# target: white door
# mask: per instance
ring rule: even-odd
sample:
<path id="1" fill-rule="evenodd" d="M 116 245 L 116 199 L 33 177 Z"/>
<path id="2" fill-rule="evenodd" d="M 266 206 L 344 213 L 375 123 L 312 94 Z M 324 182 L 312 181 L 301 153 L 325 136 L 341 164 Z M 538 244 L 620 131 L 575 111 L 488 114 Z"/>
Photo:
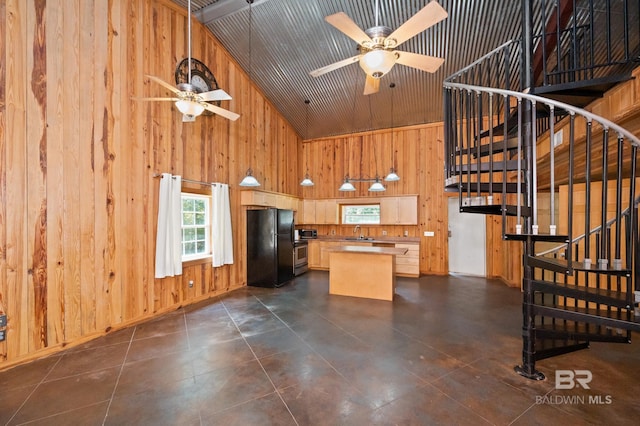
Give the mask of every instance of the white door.
<path id="1" fill-rule="evenodd" d="M 467 275 L 482 276 L 486 276 L 486 216 L 481 214 L 465 213 L 459 213 L 459 201 L 458 197 L 448 197 L 448 227 L 449 235 L 448 242 L 449 272 Z"/>

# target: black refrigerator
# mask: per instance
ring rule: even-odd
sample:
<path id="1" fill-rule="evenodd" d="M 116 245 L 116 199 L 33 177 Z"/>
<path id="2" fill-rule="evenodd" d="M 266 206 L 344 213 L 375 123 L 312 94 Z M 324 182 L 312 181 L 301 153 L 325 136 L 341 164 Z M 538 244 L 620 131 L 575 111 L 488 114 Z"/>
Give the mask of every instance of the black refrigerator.
<path id="1" fill-rule="evenodd" d="M 294 232 L 294 226 L 293 211 L 278 209 L 264 209 L 260 210 L 247 210 L 247 284 L 251 286 L 268 287 L 279 287 L 294 278 L 293 252 Z"/>

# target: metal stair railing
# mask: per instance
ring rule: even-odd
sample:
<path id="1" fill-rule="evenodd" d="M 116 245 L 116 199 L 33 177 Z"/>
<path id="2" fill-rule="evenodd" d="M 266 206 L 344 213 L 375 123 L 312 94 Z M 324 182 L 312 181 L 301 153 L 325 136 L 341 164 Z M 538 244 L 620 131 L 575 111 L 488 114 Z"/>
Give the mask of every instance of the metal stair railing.
<path id="1" fill-rule="evenodd" d="M 620 164 L 619 170 L 614 178 L 616 185 L 615 204 L 617 209 L 616 217 L 619 222 L 621 213 L 623 174 L 635 177 L 636 173 L 625 161 L 635 159 L 640 142 L 636 136 L 609 120 L 585 110 L 557 101 L 530 94 L 501 89 L 445 81 L 445 117 L 448 129 L 462 129 L 459 133 L 445 131 L 445 145 L 449 147 L 449 152 L 456 152 L 457 156 L 448 155 L 449 163 L 447 169 L 451 175 L 466 165 L 465 174 L 457 173 L 460 183 L 482 182 L 479 166 L 474 169 L 470 166 L 479 162 L 481 122 L 494 122 L 494 116 L 480 117 L 473 111 L 481 111 L 483 105 L 490 105 L 489 112 L 496 96 L 503 98 L 501 110 L 506 114 L 513 108 L 506 103 L 511 99 L 516 100 L 517 126 L 519 132 L 524 124 L 524 103 L 529 102 L 532 122 L 537 120 L 536 108 L 540 106 L 549 111 L 549 116 L 553 118 L 557 113 L 568 114 L 568 119 L 555 124 L 555 120 L 551 120 L 551 128 L 544 136 L 549 142 L 545 156 L 549 173 L 545 186 L 548 190 L 551 203 L 550 213 L 555 211 L 556 186 L 560 183 L 568 185 L 571 194 L 577 178 L 590 186 L 594 173 L 594 160 L 600 159 L 600 181 L 607 182 L 610 178 L 608 168 L 613 164 Z M 538 135 L 534 132 L 533 145 L 528 150 L 520 142 L 510 158 L 524 159 L 528 156 L 533 169 L 530 181 L 526 183 L 526 190 L 532 194 L 532 227 L 526 233 L 537 234 L 539 225 L 537 207 L 538 189 L 538 149 L 545 149 L 537 143 Z M 568 169 L 556 171 L 556 128 L 564 122 L 569 129 Z M 515 177 L 517 183 L 516 202 L 520 210 L 526 200 L 521 193 L 523 170 L 518 161 L 518 168 L 505 180 L 504 166 L 501 173 L 497 173 L 495 168 L 487 168 L 491 179 L 502 178 L 502 184 Z M 576 137 L 576 124 L 580 120 L 585 126 L 584 135 L 587 152 L 583 170 L 577 170 L 575 161 Z M 595 159 L 591 153 L 595 128 L 600 128 L 602 137 L 601 153 Z M 555 234 L 557 227 L 554 214 L 549 214 L 549 234 Z M 567 213 L 568 235 L 572 236 L 571 221 L 573 206 L 569 204 Z M 600 213 L 602 220 L 601 225 L 607 222 L 606 202 Z M 607 200 L 607 185 L 602 185 L 601 199 Z M 624 147 L 628 144 L 631 148 L 631 156 L 624 157 Z M 488 146 L 495 144 L 494 135 L 488 134 Z M 504 163 L 508 157 L 505 144 L 502 154 Z M 631 185 L 634 191 L 629 195 L 631 202 L 635 199 L 635 185 Z M 480 185 L 476 185 L 475 197 L 481 196 Z M 609 141 L 611 132 L 618 136 L 615 142 Z M 617 154 L 617 158 L 611 157 L 608 151 L 612 148 Z M 518 218 L 516 233 L 520 232 L 521 223 Z M 506 128 L 508 119 L 504 119 L 501 124 Z M 488 123 L 489 128 L 494 129 L 493 123 Z M 503 191 L 503 204 L 507 193 Z M 458 110 L 464 111 L 462 117 Z"/>

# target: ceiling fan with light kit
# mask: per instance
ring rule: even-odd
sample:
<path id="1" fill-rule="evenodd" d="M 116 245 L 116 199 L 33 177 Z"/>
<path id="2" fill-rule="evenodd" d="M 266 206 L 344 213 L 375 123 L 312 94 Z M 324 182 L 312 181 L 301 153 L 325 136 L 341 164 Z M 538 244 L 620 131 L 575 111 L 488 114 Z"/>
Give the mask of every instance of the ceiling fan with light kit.
<path id="1" fill-rule="evenodd" d="M 173 101 L 176 107 L 183 115 L 182 122 L 193 122 L 197 116 L 207 112 L 219 115 L 227 119 L 234 121 L 238 119 L 240 115 L 220 107 L 220 101 L 233 99 L 225 91 L 219 88 L 213 75 L 204 63 L 191 57 L 191 0 L 188 1 L 188 57 L 182 60 L 177 66 L 175 75 L 176 81 L 176 87 L 155 76 L 146 75 L 150 80 L 159 84 L 173 93 L 174 97 L 160 97 L 134 98 L 140 101 Z"/>
<path id="2" fill-rule="evenodd" d="M 324 18 L 327 22 L 356 42 L 360 51 L 358 55 L 342 60 L 310 72 L 313 77 L 317 77 L 353 63 L 358 62 L 366 74 L 364 93 L 366 95 L 377 93 L 379 89 L 380 78 L 390 71 L 396 63 L 428 72 L 433 73 L 443 64 L 444 59 L 436 57 L 398 50 L 397 47 L 414 36 L 447 18 L 448 14 L 436 0 L 431 1 L 394 31 L 383 25 L 378 25 L 379 0 L 376 0 L 376 25 L 364 31 L 346 14 L 342 11 Z"/>

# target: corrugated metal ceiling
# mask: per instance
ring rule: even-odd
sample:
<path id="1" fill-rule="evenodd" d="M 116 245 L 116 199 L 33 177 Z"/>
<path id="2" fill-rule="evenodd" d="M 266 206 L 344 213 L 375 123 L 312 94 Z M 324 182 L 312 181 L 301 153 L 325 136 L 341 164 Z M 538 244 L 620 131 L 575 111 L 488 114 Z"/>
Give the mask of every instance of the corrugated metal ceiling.
<path id="1" fill-rule="evenodd" d="M 380 92 L 367 96 L 363 95 L 365 75 L 361 68 L 355 63 L 316 78 L 309 76 L 310 71 L 357 54 L 356 43 L 324 21 L 324 17 L 342 11 L 363 29 L 376 25 L 376 0 L 256 0 L 250 9 L 245 0 L 192 0 L 192 13 L 201 20 L 252 78 L 265 94 L 304 139 L 308 139 L 375 129 L 442 121 L 442 80 L 504 42 L 519 37 L 521 25 L 521 0 L 438 0 L 449 14 L 448 18 L 400 45 L 401 50 L 445 58 L 445 63 L 434 75 L 396 64 L 389 73 L 381 78 Z M 395 29 L 426 5 L 430 0 L 379 0 L 379 24 Z M 209 21 L 206 12 L 213 8 L 233 10 L 225 16 Z M 305 99 L 309 99 L 309 118 L 307 127 Z M 173 0 L 186 9 L 188 0 Z M 253 44 L 249 50 L 249 35 Z"/>

